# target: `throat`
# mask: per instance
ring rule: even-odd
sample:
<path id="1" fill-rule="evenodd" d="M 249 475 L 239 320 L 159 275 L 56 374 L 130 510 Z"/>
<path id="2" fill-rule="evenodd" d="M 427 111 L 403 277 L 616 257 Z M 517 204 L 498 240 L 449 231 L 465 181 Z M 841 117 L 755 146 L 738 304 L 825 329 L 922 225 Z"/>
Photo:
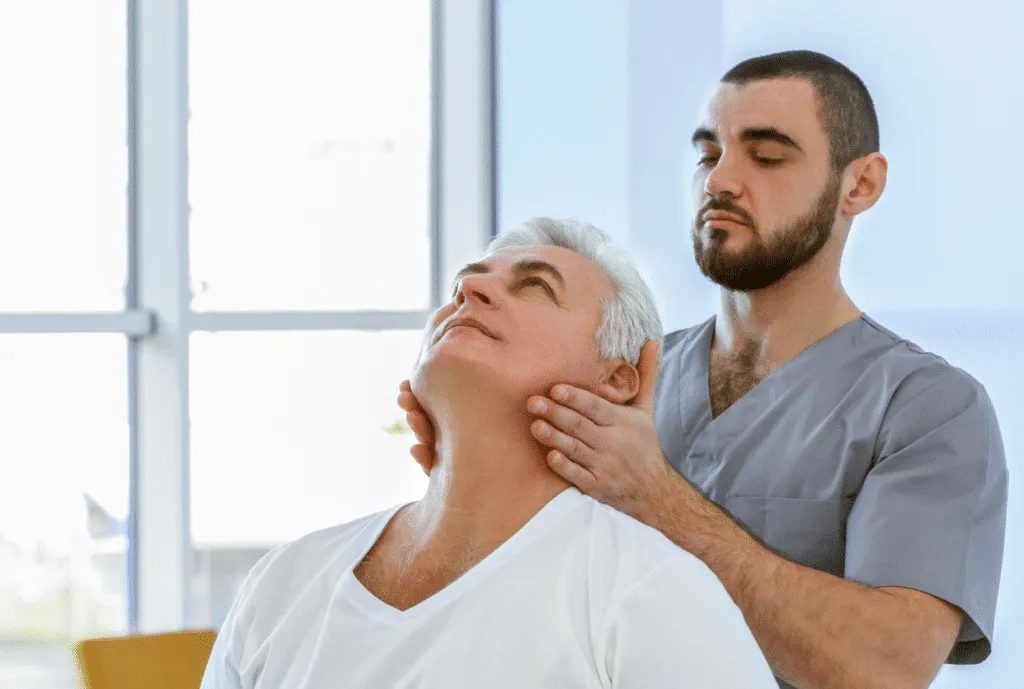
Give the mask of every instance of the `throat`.
<path id="1" fill-rule="evenodd" d="M 375 543 L 353 570 L 355 577 L 372 595 L 393 608 L 405 610 L 422 602 L 443 590 L 479 564 L 518 532 L 550 502 L 570 485 L 543 465 L 543 450 L 531 440 L 511 436 L 484 444 L 477 438 L 449 433 L 440 443 L 439 462 L 432 471 L 427 491 L 422 499 L 399 510 L 386 526 Z"/>
<path id="2" fill-rule="evenodd" d="M 353 575 L 374 596 L 391 607 L 404 611 L 426 600 L 455 582 L 497 548 L 500 543 L 486 544 L 445 539 L 423 542 L 410 532 L 398 513 L 354 570 Z"/>

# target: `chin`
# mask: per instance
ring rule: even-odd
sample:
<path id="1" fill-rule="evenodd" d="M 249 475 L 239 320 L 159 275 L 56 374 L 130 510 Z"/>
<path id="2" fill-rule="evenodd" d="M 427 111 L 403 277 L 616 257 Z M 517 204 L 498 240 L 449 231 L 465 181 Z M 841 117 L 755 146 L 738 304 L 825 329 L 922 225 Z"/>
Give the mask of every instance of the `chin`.
<path id="1" fill-rule="evenodd" d="M 414 394 L 419 399 L 422 392 L 456 394 L 460 392 L 469 392 L 485 385 L 493 389 L 507 386 L 507 376 L 502 376 L 503 367 L 493 354 L 452 347 L 436 346 L 422 357 L 411 378 L 410 383 Z"/>

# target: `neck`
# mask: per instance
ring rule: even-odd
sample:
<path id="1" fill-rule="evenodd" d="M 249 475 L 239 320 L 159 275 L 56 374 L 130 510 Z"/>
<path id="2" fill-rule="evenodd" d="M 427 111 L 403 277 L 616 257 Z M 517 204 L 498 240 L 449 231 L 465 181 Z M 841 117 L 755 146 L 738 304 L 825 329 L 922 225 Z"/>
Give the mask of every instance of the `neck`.
<path id="1" fill-rule="evenodd" d="M 526 396 L 518 398 L 469 393 L 464 385 L 434 396 L 428 412 L 437 432 L 436 459 L 424 498 L 410 508 L 409 519 L 421 544 L 440 541 L 461 543 L 470 548 L 495 548 L 529 521 L 545 504 L 570 485 L 546 466 L 544 448 L 531 437 L 529 428 L 532 418 L 526 411 Z"/>
<path id="2" fill-rule="evenodd" d="M 766 288 L 749 292 L 737 292 L 723 289 L 716 321 L 713 348 L 722 353 L 738 352 L 755 344 L 761 353 L 761 362 L 770 369 L 779 366 L 842 326 L 860 316 L 860 311 L 845 292 L 839 277 L 838 257 L 832 258 L 823 251 L 814 259 Z"/>

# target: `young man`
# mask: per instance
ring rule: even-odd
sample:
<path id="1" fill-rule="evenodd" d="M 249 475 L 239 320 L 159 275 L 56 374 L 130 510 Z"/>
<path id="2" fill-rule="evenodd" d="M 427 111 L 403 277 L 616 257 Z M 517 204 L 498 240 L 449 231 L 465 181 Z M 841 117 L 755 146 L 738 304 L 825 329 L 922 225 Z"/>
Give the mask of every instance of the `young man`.
<path id="1" fill-rule="evenodd" d="M 528 402 L 535 438 L 550 448 L 547 461 L 555 473 L 591 495 L 654 527 L 709 565 L 738 603 L 783 687 L 926 687 L 944 662 L 978 663 L 990 652 L 1005 532 L 1008 470 L 992 404 L 977 380 L 891 332 L 860 311 L 845 292 L 839 277 L 840 260 L 853 218 L 873 206 L 884 190 L 888 163 L 879 151 L 878 123 L 871 97 L 861 80 L 842 64 L 816 52 L 794 51 L 755 58 L 737 65 L 722 78 L 692 139 L 701 157 L 693 178 L 693 247 L 702 272 L 722 288 L 718 314 L 701 325 L 667 335 L 657 399 L 643 397 L 629 406 L 616 405 L 567 381 Z M 433 433 L 407 391 L 399 399 L 421 441 L 412 454 L 429 471 Z M 656 357 L 660 344 L 650 342 L 643 356 Z"/>
<path id="2" fill-rule="evenodd" d="M 537 220 L 494 241 L 486 258 L 461 270 L 451 300 L 431 317 L 410 385 L 437 432 L 437 459 L 423 500 L 308 535 L 272 551 L 252 570 L 221 629 L 202 684 L 203 689 L 463 688 L 518 689 L 529 687 L 764 689 L 775 686 L 770 670 L 739 610 L 709 568 L 653 529 L 580 493 L 545 465 L 545 448 L 530 435 L 526 400 L 563 380 L 622 405 L 642 394 L 637 364 L 643 343 L 661 338 L 661 327 L 649 290 L 632 263 L 612 250 L 601 232 L 575 223 Z"/>

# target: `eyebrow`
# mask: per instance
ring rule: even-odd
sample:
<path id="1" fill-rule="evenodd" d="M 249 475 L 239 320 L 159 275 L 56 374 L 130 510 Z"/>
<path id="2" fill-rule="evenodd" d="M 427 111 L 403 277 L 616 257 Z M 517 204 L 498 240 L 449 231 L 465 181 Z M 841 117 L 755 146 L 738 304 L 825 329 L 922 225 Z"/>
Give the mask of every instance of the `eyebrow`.
<path id="1" fill-rule="evenodd" d="M 546 273 L 558 283 L 563 291 L 567 291 L 567 283 L 560 271 L 553 265 L 545 261 L 528 259 L 518 261 L 511 266 L 512 272 L 517 275 L 540 272 Z M 456 275 L 453 282 L 456 283 L 465 276 L 473 274 L 486 274 L 492 272 L 491 266 L 481 262 L 466 264 Z"/>
<path id="2" fill-rule="evenodd" d="M 773 127 L 744 128 L 740 136 L 741 141 L 773 141 L 803 153 L 803 149 L 792 137 Z M 701 142 L 705 142 L 718 145 L 718 138 L 714 131 L 706 127 L 698 127 L 694 132 L 691 138 L 691 144 L 695 146 Z"/>
<path id="3" fill-rule="evenodd" d="M 706 127 L 698 127 L 691 137 L 691 145 L 695 146 L 700 142 L 705 142 L 714 144 L 718 143 L 717 135 L 710 129 Z"/>

